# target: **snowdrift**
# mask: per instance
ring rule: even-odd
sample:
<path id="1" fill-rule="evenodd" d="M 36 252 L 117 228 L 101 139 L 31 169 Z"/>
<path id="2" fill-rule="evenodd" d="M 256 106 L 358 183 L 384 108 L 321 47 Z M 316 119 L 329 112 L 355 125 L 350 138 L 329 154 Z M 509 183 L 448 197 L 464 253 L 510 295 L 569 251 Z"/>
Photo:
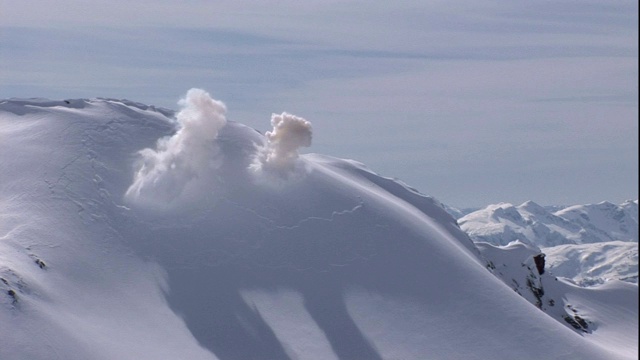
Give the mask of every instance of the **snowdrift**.
<path id="1" fill-rule="evenodd" d="M 310 122 L 289 114 L 275 115 L 268 135 L 226 119 L 224 105 L 200 91 L 189 93 L 179 113 L 123 100 L 87 99 L 56 101 L 37 99 L 0 101 L 0 359 L 465 359 L 634 359 L 637 351 L 637 286 L 626 284 L 583 290 L 566 283 L 552 291 L 563 309 L 563 296 L 584 307 L 581 313 L 596 325 L 591 333 L 579 331 L 540 310 L 488 269 L 485 257 L 435 199 L 421 195 L 400 182 L 381 177 L 355 161 L 298 152 L 312 141 Z"/>

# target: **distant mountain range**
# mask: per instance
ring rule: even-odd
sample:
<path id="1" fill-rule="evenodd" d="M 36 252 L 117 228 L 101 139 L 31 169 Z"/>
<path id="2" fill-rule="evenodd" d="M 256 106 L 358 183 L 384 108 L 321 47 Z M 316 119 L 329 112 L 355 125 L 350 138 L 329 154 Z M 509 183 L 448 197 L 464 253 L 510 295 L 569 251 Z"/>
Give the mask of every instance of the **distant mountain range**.
<path id="1" fill-rule="evenodd" d="M 458 223 L 475 243 L 487 243 L 497 246 L 505 246 L 513 242 L 519 242 L 542 249 L 547 256 L 547 266 L 555 275 L 563 277 L 583 286 L 599 284 L 611 279 L 615 279 L 638 283 L 638 200 L 629 200 L 617 205 L 606 201 L 595 204 L 564 206 L 541 206 L 530 200 L 517 206 L 507 203 L 494 204 L 482 209 L 474 209 L 460 210 L 449 207 L 444 207 L 451 215 L 458 218 Z"/>
<path id="2" fill-rule="evenodd" d="M 476 242 L 486 242 L 496 245 L 506 245 L 511 242 L 517 240 L 527 244 L 545 247 L 567 244 L 584 244 L 608 241 L 627 241 L 638 242 L 638 200 L 630 200 L 618 205 L 606 201 L 596 204 L 578 205 L 570 206 L 554 211 L 529 201 L 517 206 L 507 203 L 502 203 L 490 205 L 485 208 L 465 213 L 457 209 L 447 208 L 448 212 L 453 216 L 462 215 L 458 217 L 458 225 Z"/>

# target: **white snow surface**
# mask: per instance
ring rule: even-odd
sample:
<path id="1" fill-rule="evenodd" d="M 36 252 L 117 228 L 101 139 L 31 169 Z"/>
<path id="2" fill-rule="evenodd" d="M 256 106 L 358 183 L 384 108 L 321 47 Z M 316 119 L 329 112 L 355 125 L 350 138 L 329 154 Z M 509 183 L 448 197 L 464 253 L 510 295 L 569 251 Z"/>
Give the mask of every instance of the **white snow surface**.
<path id="1" fill-rule="evenodd" d="M 638 285 L 615 281 L 587 289 L 562 281 L 539 279 L 562 306 L 571 306 L 591 324 L 588 333 L 573 328 L 556 313 L 538 309 L 525 294 L 518 294 L 498 273 L 486 270 L 487 259 L 514 267 L 529 253 L 494 247 L 481 252 L 436 201 L 400 183 L 377 175 L 360 163 L 314 154 L 288 155 L 298 175 L 277 178 L 251 168 L 262 149 L 269 148 L 268 140 L 257 130 L 226 120 L 214 136 L 203 138 L 187 153 L 175 152 L 190 166 L 173 165 L 161 155 L 176 134 L 185 133 L 185 125 L 174 112 L 124 100 L 86 99 L 59 101 L 39 99 L 0 100 L 0 359 L 515 359 L 634 359 L 638 349 Z M 160 184 L 149 177 L 126 196 L 144 166 L 163 164 L 152 175 L 172 181 Z M 220 104 L 203 101 L 220 114 Z M 210 151 L 211 161 L 201 160 Z"/>

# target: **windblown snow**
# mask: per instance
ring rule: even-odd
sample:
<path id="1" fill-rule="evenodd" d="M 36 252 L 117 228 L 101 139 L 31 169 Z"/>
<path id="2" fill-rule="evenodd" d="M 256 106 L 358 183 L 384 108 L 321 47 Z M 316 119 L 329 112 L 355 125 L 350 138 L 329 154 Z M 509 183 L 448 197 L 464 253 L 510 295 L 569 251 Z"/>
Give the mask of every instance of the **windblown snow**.
<path id="1" fill-rule="evenodd" d="M 533 260 L 540 248 L 517 242 L 505 248 L 474 244 L 436 200 L 420 194 L 402 183 L 379 176 L 358 162 L 299 152 L 312 144 L 311 122 L 286 112 L 271 117 L 272 130 L 265 134 L 227 119 L 225 105 L 202 90 L 189 90 L 177 112 L 123 100 L 105 99 L 50 100 L 38 99 L 0 100 L 0 359 L 542 359 L 633 359 L 638 351 L 638 285 L 615 280 L 588 289 L 537 271 Z"/>

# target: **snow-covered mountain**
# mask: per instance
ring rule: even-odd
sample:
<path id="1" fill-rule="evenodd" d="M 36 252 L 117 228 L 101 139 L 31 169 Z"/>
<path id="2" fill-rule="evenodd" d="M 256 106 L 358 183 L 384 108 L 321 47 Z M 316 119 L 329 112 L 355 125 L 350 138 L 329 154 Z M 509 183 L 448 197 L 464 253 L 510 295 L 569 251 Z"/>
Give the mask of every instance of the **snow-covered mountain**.
<path id="1" fill-rule="evenodd" d="M 532 260 L 540 249 L 516 242 L 508 247 L 476 246 L 435 199 L 421 195 L 402 183 L 379 176 L 360 163 L 314 154 L 299 155 L 298 150 L 311 144 L 311 123 L 287 112 L 270 118 L 274 129 L 264 134 L 226 119 L 226 108 L 203 91 L 191 90 L 178 113 L 128 101 L 107 99 L 52 100 L 0 100 L 0 359 L 9 359 L 498 359 L 633 359 L 638 349 L 638 286 L 614 280 L 598 287 L 583 288 L 533 269 Z"/>
<path id="2" fill-rule="evenodd" d="M 543 207 L 531 201 L 516 206 L 506 203 L 495 204 L 470 213 L 458 219 L 461 228 L 476 242 L 485 242 L 504 247 L 515 240 L 536 247 L 540 247 L 546 255 L 550 270 L 556 276 L 562 277 L 582 286 L 600 284 L 612 279 L 620 280 L 634 283 L 638 283 L 638 199 L 617 205 L 607 202 L 593 204 L 558 207 Z"/>
<path id="3" fill-rule="evenodd" d="M 607 202 L 596 204 L 570 206 L 554 212 L 550 211 L 530 200 L 518 206 L 507 203 L 490 205 L 483 209 L 468 214 L 458 219 L 461 228 L 475 241 L 487 242 L 498 245 L 505 245 L 512 241 L 519 240 L 525 243 L 545 247 L 567 244 L 584 244 L 611 241 L 627 241 L 638 242 L 638 199 L 617 205 Z"/>
<path id="4" fill-rule="evenodd" d="M 568 207 L 555 213 L 558 216 L 580 225 L 587 233 L 591 234 L 600 241 L 631 241 L 638 242 L 638 200 L 629 200 L 620 205 L 616 205 L 606 201 L 597 204 L 579 205 Z M 597 241 L 581 241 L 584 243 Z"/>
<path id="5" fill-rule="evenodd" d="M 609 329 L 607 325 L 591 320 L 595 314 L 605 315 L 611 308 L 625 308 L 635 303 L 625 296 L 619 281 L 612 280 L 595 287 L 583 287 L 578 291 L 572 283 L 555 276 L 551 270 L 555 270 L 553 261 L 549 265 L 548 256 L 540 248 L 517 241 L 504 246 L 497 246 L 487 243 L 476 243 L 483 255 L 488 261 L 487 266 L 493 273 L 516 292 L 549 316 L 567 324 L 578 331 L 599 342 L 624 348 L 632 339 Z M 630 327 L 637 319 L 637 315 L 629 314 L 634 318 L 620 319 Z M 632 287 L 638 285 L 628 285 Z"/>
<path id="6" fill-rule="evenodd" d="M 573 282 L 582 286 L 589 286 L 615 279 L 638 284 L 638 243 L 634 242 L 610 241 L 601 243 L 585 244 L 572 244 L 556 246 L 542 249 L 546 255 L 547 266 L 550 272 L 559 277 L 569 279 Z"/>

